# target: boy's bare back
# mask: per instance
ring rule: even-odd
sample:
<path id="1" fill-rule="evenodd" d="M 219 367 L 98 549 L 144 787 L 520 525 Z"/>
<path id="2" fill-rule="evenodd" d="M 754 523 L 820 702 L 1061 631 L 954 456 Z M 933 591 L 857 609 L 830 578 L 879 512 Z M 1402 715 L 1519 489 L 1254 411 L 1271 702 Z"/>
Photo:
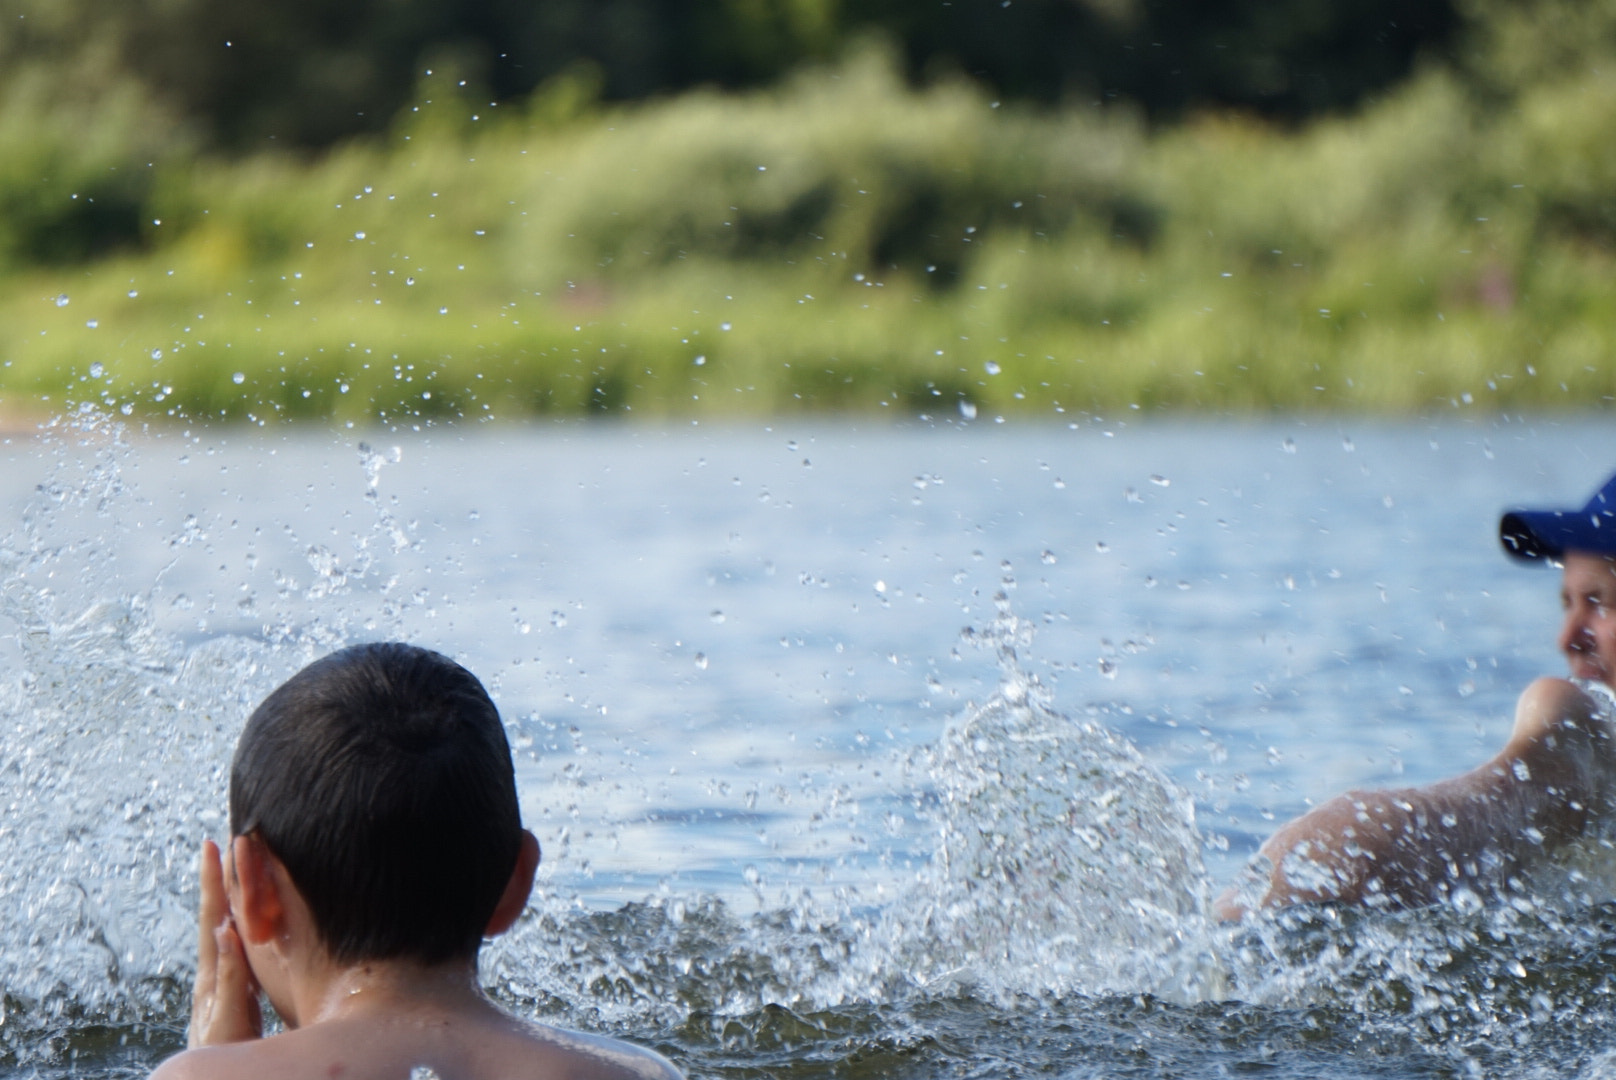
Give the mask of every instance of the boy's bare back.
<path id="1" fill-rule="evenodd" d="M 451 1011 L 433 1007 L 413 1009 L 394 1006 L 316 1023 L 264 1039 L 196 1048 L 168 1061 L 154 1075 L 153 1080 L 293 1080 L 304 1077 L 333 1080 L 524 1080 L 678 1080 L 680 1074 L 662 1057 L 622 1042 L 523 1023 L 484 1001 L 478 1009 Z"/>

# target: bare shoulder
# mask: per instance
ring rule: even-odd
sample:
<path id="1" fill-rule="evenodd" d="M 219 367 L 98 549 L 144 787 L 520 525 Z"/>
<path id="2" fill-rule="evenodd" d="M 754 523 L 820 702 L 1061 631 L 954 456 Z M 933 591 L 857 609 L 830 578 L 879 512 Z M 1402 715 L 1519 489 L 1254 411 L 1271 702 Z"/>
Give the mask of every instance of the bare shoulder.
<path id="1" fill-rule="evenodd" d="M 164 1062 L 152 1076 L 158 1080 L 296 1080 L 301 1077 L 342 1077 L 346 1080 L 398 1080 L 423 1065 L 442 1078 L 484 1080 L 684 1080 L 678 1070 L 658 1053 L 619 1040 L 559 1029 L 525 1021 L 491 1010 L 479 1015 L 438 1015 L 424 1022 L 420 1013 L 401 1013 L 379 1018 L 317 1023 L 259 1040 L 188 1050 Z"/>
<path id="2" fill-rule="evenodd" d="M 681 1073 L 665 1058 L 651 1050 L 613 1038 L 550 1027 L 532 1022 L 517 1021 L 522 1039 L 529 1044 L 535 1055 L 550 1064 L 563 1065 L 566 1075 L 583 1080 L 683 1080 Z"/>
<path id="3" fill-rule="evenodd" d="M 1601 711 L 1599 703 L 1584 689 L 1568 679 L 1557 677 L 1540 677 L 1527 686 L 1518 699 L 1515 726 L 1512 738 L 1541 737 L 1568 728 L 1592 731 L 1591 726 Z"/>
<path id="4" fill-rule="evenodd" d="M 165 1060 L 151 1075 L 151 1080 L 227 1080 L 237 1077 L 247 1077 L 257 1075 L 247 1060 L 248 1055 L 236 1046 L 217 1046 L 189 1049 Z"/>
<path id="5" fill-rule="evenodd" d="M 1582 686 L 1565 678 L 1545 677 L 1534 680 L 1520 695 L 1510 739 L 1493 765 L 1514 768 L 1517 761 L 1526 764 L 1534 780 L 1564 790 L 1580 789 L 1580 799 L 1595 798 L 1601 790 L 1607 792 L 1611 778 L 1616 776 L 1616 733 L 1608 719 L 1608 704 Z"/>

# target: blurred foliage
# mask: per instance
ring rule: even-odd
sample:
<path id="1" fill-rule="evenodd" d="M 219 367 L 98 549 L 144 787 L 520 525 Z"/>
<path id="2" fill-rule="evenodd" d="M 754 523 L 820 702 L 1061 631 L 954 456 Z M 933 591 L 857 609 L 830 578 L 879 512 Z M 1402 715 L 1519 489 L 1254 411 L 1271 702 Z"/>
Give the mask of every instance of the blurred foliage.
<path id="1" fill-rule="evenodd" d="M 87 68 L 81 96 L 51 94 L 48 77 L 15 73 L 0 110 L 0 316 L 0 394 L 9 402 L 82 403 L 140 414 L 247 419 L 496 416 L 592 412 L 702 416 L 829 408 L 987 417 L 1159 408 L 1236 410 L 1602 407 L 1616 396 L 1616 308 L 1607 301 L 1616 248 L 1615 0 L 1525 8 L 1476 0 L 1461 48 L 1364 109 L 1295 127 L 1223 110 L 1164 127 L 1129 109 L 1015 104 L 963 76 L 910 84 L 899 59 L 870 44 L 764 90 L 695 92 L 633 104 L 603 101 L 599 69 L 571 68 L 525 98 L 497 101 L 459 66 L 437 64 L 381 136 L 345 140 L 321 155 L 277 151 L 230 158 L 202 152 L 196 130 L 135 82 Z"/>
<path id="2" fill-rule="evenodd" d="M 700 86 L 737 88 L 766 84 L 805 62 L 829 60 L 872 34 L 894 43 L 912 80 L 965 72 L 1003 96 L 1051 102 L 1130 99 L 1153 115 L 1172 116 L 1188 108 L 1232 104 L 1292 117 L 1349 106 L 1405 77 L 1421 50 L 1443 47 L 1457 23 L 1452 0 L 862 0 L 351 0 L 341 5 L 315 0 L 0 0 L 0 73 L 27 59 L 69 75 L 93 65 L 136 83 L 219 147 L 256 149 L 267 140 L 320 147 L 348 134 L 383 131 L 425 69 L 451 68 L 506 104 L 556 76 L 581 67 L 595 72 L 606 100 L 628 100 Z"/>
<path id="3" fill-rule="evenodd" d="M 1616 98 L 1595 73 L 1579 83 L 1578 110 L 1523 107 L 1508 123 L 1485 123 L 1450 78 L 1433 75 L 1369 115 L 1283 136 L 1246 120 L 1209 120 L 1154 139 L 1124 117 L 998 110 L 966 84 L 907 92 L 877 59 L 867 58 L 762 96 L 696 95 L 636 110 L 578 114 L 579 89 L 563 82 L 522 109 L 484 116 L 446 79 L 423 86 L 420 103 L 387 142 L 353 144 L 312 166 L 284 156 L 155 172 L 144 251 L 15 279 L 0 310 L 8 387 L 197 415 L 417 415 L 598 410 L 697 413 L 818 407 L 1016 409 L 1301 405 L 1421 408 L 1465 394 L 1490 405 L 1594 401 L 1611 389 L 1599 363 L 1615 327 L 1600 301 L 1611 254 L 1579 223 L 1606 217 L 1601 188 L 1566 165 L 1616 117 Z"/>

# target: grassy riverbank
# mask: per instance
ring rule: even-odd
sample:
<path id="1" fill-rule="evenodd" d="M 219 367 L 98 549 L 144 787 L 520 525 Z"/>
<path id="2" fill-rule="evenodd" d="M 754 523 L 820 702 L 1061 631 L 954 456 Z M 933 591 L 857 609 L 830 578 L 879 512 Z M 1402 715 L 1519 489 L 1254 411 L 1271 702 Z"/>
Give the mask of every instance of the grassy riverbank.
<path id="1" fill-rule="evenodd" d="M 620 412 L 691 416 L 830 409 L 1038 414 L 1115 409 L 1424 411 L 1604 406 L 1616 393 L 1616 306 L 1608 302 L 1616 242 L 1616 74 L 1572 67 L 1491 111 L 1435 69 L 1361 114 L 1288 132 L 1223 115 L 1152 133 L 1120 110 L 1002 108 L 965 83 L 910 91 L 873 52 L 836 69 L 806 73 L 773 91 L 731 96 L 699 93 L 612 110 L 595 107 L 582 79 L 551 85 L 521 108 L 479 108 L 453 78 L 432 78 L 387 138 L 349 143 L 317 159 L 267 155 L 225 162 L 168 150 L 145 167 L 134 124 L 99 114 L 65 135 L 49 109 L 0 113 L 0 134 L 17 152 L 0 170 L 0 196 L 14 227 L 0 241 L 0 397 L 12 408 L 96 399 L 141 414 L 253 418 Z M 130 244 L 105 252 L 29 255 L 18 190 L 36 201 L 35 217 L 96 204 L 130 216 Z"/>

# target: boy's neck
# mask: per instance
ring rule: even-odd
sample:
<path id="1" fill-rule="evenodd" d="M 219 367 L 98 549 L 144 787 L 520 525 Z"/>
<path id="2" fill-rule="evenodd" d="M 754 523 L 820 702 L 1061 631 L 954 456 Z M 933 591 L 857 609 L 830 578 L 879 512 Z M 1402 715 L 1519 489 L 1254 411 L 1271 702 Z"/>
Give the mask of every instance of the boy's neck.
<path id="1" fill-rule="evenodd" d="M 349 965 L 320 964 L 296 977 L 288 988 L 290 1016 L 283 1014 L 289 1028 L 377 1013 L 395 1014 L 423 1011 L 454 1013 L 492 1008 L 478 985 L 475 960 L 455 960 L 428 966 L 412 960 L 369 960 Z"/>

